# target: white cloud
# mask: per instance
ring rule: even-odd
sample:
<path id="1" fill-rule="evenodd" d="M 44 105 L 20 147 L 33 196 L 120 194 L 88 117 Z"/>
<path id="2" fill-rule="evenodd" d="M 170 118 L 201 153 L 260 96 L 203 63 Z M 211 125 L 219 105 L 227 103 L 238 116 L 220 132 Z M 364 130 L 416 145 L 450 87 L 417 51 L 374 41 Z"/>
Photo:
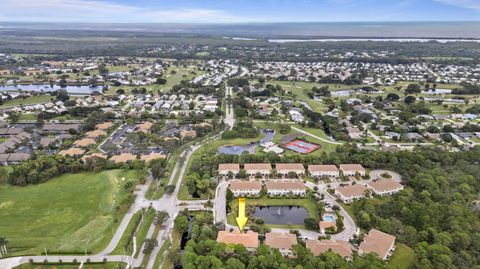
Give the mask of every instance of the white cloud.
<path id="1" fill-rule="evenodd" d="M 243 19 L 221 10 L 207 9 L 190 9 L 186 8 L 165 10 L 144 8 L 110 2 L 103 2 L 92 0 L 0 0 L 0 18 L 4 21 L 27 21 L 50 22 L 196 22 L 200 23 L 205 22 L 241 22 Z"/>
<path id="2" fill-rule="evenodd" d="M 435 1 L 450 5 L 451 5 L 463 8 L 472 9 L 473 9 L 480 12 L 480 1 L 478 0 L 435 0 Z"/>

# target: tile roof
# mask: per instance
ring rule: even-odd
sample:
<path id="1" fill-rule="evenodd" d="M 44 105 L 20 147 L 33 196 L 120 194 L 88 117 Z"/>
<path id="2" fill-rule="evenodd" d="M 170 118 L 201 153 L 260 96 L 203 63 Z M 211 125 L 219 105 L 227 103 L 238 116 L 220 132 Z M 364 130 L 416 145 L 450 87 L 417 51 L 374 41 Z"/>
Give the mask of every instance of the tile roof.
<path id="1" fill-rule="evenodd" d="M 239 244 L 244 246 L 247 248 L 258 248 L 259 244 L 258 233 L 251 231 L 246 232 L 248 233 L 240 233 L 240 232 L 236 230 L 232 232 L 224 231 L 219 231 L 217 237 L 217 242 L 221 243 L 230 244 Z"/>
<path id="2" fill-rule="evenodd" d="M 240 171 L 240 165 L 238 164 L 232 164 L 228 163 L 230 164 L 219 164 L 218 172 L 219 171 Z"/>
<path id="3" fill-rule="evenodd" d="M 373 189 L 380 192 L 389 191 L 398 189 L 403 188 L 403 185 L 396 181 L 392 179 L 386 179 L 382 180 L 378 180 L 367 184 Z"/>
<path id="4" fill-rule="evenodd" d="M 296 181 L 267 181 L 266 184 L 266 188 L 269 190 L 282 189 L 286 189 L 305 190 L 305 186 L 303 182 L 298 180 Z"/>
<path id="5" fill-rule="evenodd" d="M 265 244 L 271 247 L 271 248 L 284 249 L 292 249 L 292 246 L 298 244 L 296 235 L 288 233 L 276 233 L 270 232 L 272 233 L 266 233 L 265 236 Z"/>
<path id="6" fill-rule="evenodd" d="M 85 150 L 80 148 L 71 148 L 69 149 L 63 150 L 58 153 L 59 154 L 65 156 L 69 155 L 72 156 L 76 156 L 81 155 L 85 153 Z"/>
<path id="7" fill-rule="evenodd" d="M 123 153 L 121 154 L 112 156 L 110 159 L 112 161 L 116 163 L 122 163 L 135 160 L 137 156 L 130 153 Z"/>
<path id="8" fill-rule="evenodd" d="M 339 171 L 337 167 L 334 165 L 309 165 L 308 168 L 309 171 L 312 172 L 337 172 Z"/>
<path id="9" fill-rule="evenodd" d="M 253 190 L 260 190 L 262 189 L 262 185 L 260 182 L 256 181 L 240 181 L 236 180 L 231 182 L 229 188 L 232 190 L 242 190 L 246 189 Z"/>
<path id="10" fill-rule="evenodd" d="M 365 170 L 362 165 L 358 164 L 340 164 L 339 169 L 345 171 L 363 171 Z"/>
<path id="11" fill-rule="evenodd" d="M 351 257 L 352 255 L 352 250 L 350 246 L 347 241 L 339 240 L 324 240 L 320 241 L 316 240 L 306 240 L 306 248 L 310 250 L 314 256 L 317 256 L 330 250 L 335 253 L 336 253 L 343 257 Z"/>
<path id="12" fill-rule="evenodd" d="M 246 171 L 257 170 L 272 170 L 272 167 L 270 163 L 256 163 L 252 164 L 244 164 L 244 167 Z"/>
<path id="13" fill-rule="evenodd" d="M 305 169 L 303 165 L 304 164 L 298 163 L 277 163 L 276 166 L 276 170 L 290 170 L 294 171 L 296 170 L 300 170 L 304 171 Z"/>
<path id="14" fill-rule="evenodd" d="M 101 130 L 106 130 L 110 128 L 114 125 L 112 122 L 103 122 L 105 123 L 98 124 L 96 125 L 96 129 Z"/>
<path id="15" fill-rule="evenodd" d="M 367 189 L 366 187 L 360 184 L 354 184 L 356 185 L 352 185 L 340 187 L 336 188 L 336 190 L 346 197 L 350 197 L 359 195 L 364 194 L 364 193 Z"/>
<path id="16" fill-rule="evenodd" d="M 372 229 L 364 238 L 363 242 L 359 245 L 359 250 L 365 253 L 369 253 L 372 252 L 377 253 L 380 258 L 384 258 L 387 254 L 390 249 L 390 247 L 394 244 L 396 237 L 385 233 L 375 229 Z"/>

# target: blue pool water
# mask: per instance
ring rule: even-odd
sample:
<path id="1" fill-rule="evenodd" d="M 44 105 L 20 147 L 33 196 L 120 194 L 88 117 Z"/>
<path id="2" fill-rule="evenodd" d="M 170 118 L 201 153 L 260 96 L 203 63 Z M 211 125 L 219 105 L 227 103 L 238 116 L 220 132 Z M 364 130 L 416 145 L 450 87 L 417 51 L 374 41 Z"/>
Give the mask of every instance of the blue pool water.
<path id="1" fill-rule="evenodd" d="M 335 221 L 333 216 L 328 215 L 323 217 L 324 221 L 334 222 Z"/>

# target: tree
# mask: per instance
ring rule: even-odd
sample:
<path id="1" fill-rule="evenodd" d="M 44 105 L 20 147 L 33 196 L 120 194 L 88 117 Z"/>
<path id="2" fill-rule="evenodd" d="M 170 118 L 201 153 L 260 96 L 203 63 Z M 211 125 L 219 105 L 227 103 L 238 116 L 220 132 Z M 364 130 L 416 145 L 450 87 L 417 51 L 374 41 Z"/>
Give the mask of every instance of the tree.
<path id="1" fill-rule="evenodd" d="M 233 257 L 228 259 L 225 265 L 226 265 L 226 268 L 233 269 L 244 269 L 245 267 L 245 266 L 241 261 Z"/>
<path id="2" fill-rule="evenodd" d="M 409 84 L 407 87 L 407 89 L 405 91 L 406 94 L 410 94 L 419 93 L 421 92 L 421 86 L 417 84 Z"/>
<path id="3" fill-rule="evenodd" d="M 157 84 L 161 85 L 165 85 L 167 83 L 167 79 L 163 78 L 159 77 L 161 78 L 157 78 L 156 83 Z"/>
<path id="4" fill-rule="evenodd" d="M 392 101 L 396 101 L 400 99 L 399 95 L 395 93 L 389 93 L 386 98 L 387 100 Z"/>
<path id="5" fill-rule="evenodd" d="M 65 101 L 69 100 L 70 97 L 67 91 L 63 89 L 62 89 L 58 91 L 55 98 L 56 98 L 57 101 L 65 102 Z"/>
<path id="6" fill-rule="evenodd" d="M 416 99 L 414 96 L 407 96 L 404 100 L 405 104 L 410 105 L 414 103 Z"/>
<path id="7" fill-rule="evenodd" d="M 188 217 L 185 215 L 181 215 L 177 217 L 174 222 L 175 228 L 182 233 L 186 232 L 188 230 L 189 222 Z"/>
<path id="8" fill-rule="evenodd" d="M 319 229 L 318 220 L 314 218 L 309 217 L 304 220 L 305 227 L 309 230 L 317 230 Z"/>
<path id="9" fill-rule="evenodd" d="M 157 239 L 153 238 L 149 239 L 145 239 L 144 243 L 144 247 L 143 252 L 145 254 L 150 254 L 154 248 L 158 246 L 158 242 Z"/>

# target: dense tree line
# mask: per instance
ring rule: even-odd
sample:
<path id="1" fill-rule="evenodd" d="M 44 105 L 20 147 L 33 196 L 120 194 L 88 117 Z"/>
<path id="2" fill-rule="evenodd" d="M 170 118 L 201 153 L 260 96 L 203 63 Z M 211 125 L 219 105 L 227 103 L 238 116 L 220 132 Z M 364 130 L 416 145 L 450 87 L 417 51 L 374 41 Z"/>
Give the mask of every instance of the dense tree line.
<path id="1" fill-rule="evenodd" d="M 39 155 L 30 160 L 21 163 L 13 166 L 10 172 L 3 176 L 7 178 L 9 183 L 13 185 L 22 186 L 33 184 L 37 184 L 45 182 L 51 179 L 67 173 L 73 173 L 85 171 L 101 171 L 107 169 L 114 169 L 118 168 L 131 169 L 142 169 L 146 166 L 142 161 L 136 160 L 127 164 L 116 164 L 108 160 L 100 158 L 90 158 L 85 161 L 74 158 L 66 157 L 59 155 L 45 156 L 47 155 Z"/>
<path id="2" fill-rule="evenodd" d="M 181 264 L 184 269 L 255 269 L 259 268 L 268 269 L 306 269 L 329 268 L 384 268 L 384 262 L 371 255 L 361 258 L 357 255 L 355 255 L 352 262 L 348 262 L 338 255 L 331 252 L 315 257 L 305 247 L 304 243 L 299 239 L 299 244 L 294 246 L 294 250 L 296 257 L 292 259 L 284 257 L 277 249 L 273 249 L 263 244 L 258 248 L 254 256 L 244 247 L 240 245 L 228 246 L 222 243 L 216 243 L 216 237 L 218 232 L 222 227 L 212 225 L 213 220 L 212 216 L 204 213 L 198 213 L 193 216 L 192 224 L 192 228 L 189 234 L 190 239 L 187 243 L 184 250 L 183 255 L 179 256 L 178 250 L 172 250 L 169 258 L 176 264 Z M 188 219 L 185 212 L 179 215 L 175 222 L 175 228 L 181 232 L 188 231 Z"/>

